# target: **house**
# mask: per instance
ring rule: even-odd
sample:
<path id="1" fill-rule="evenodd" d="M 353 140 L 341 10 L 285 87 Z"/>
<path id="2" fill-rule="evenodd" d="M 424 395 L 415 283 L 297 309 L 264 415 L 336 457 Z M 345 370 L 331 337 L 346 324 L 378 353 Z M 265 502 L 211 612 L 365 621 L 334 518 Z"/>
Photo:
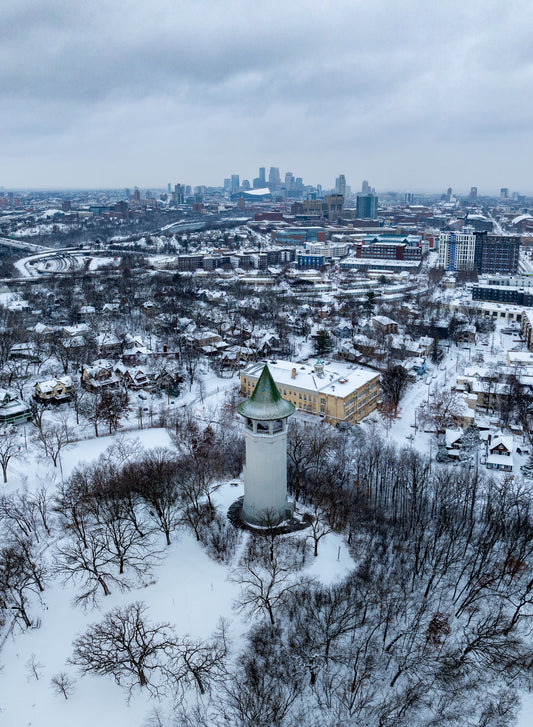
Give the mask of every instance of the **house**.
<path id="1" fill-rule="evenodd" d="M 69 400 L 72 394 L 73 387 L 73 383 L 70 376 L 64 376 L 60 378 L 55 378 L 36 383 L 34 390 L 34 398 L 38 401 L 45 403 L 50 403 L 57 404 Z"/>
<path id="2" fill-rule="evenodd" d="M 398 334 L 398 324 L 393 320 L 385 316 L 373 316 L 372 319 L 372 325 L 375 329 L 379 331 L 385 335 L 394 334 Z"/>
<path id="3" fill-rule="evenodd" d="M 281 352 L 281 340 L 273 333 L 269 332 L 257 338 L 255 344 L 255 349 L 258 355 L 266 358 L 271 357 L 275 354 Z"/>
<path id="4" fill-rule="evenodd" d="M 415 357 L 410 363 L 409 368 L 409 372 L 417 376 L 422 376 L 427 372 L 426 363 L 426 359 L 421 357 Z"/>
<path id="5" fill-rule="evenodd" d="M 180 385 L 184 379 L 178 372 L 173 372 L 165 370 L 162 370 L 154 377 L 152 387 L 156 391 L 165 392 L 169 396 L 178 397 L 180 392 Z"/>
<path id="6" fill-rule="evenodd" d="M 356 334 L 352 340 L 353 348 L 357 351 L 362 355 L 371 358 L 375 355 L 378 347 L 377 342 L 363 334 Z"/>
<path id="7" fill-rule="evenodd" d="M 94 393 L 105 388 L 116 388 L 120 383 L 121 379 L 114 373 L 112 363 L 106 360 L 98 360 L 90 366 L 82 368 L 81 381 L 82 385 L 89 391 Z"/>
<path id="8" fill-rule="evenodd" d="M 199 331 L 190 336 L 190 342 L 197 348 L 201 348 L 204 346 L 214 346 L 214 344 L 222 340 L 221 336 L 215 332 L 209 331 Z"/>
<path id="9" fill-rule="evenodd" d="M 116 302 L 112 302 L 114 303 L 105 303 L 102 308 L 102 312 L 107 314 L 112 313 L 119 312 L 120 308 L 120 303 Z"/>
<path id="10" fill-rule="evenodd" d="M 135 337 L 127 336 L 125 341 L 126 347 L 122 354 L 122 361 L 125 366 L 136 366 L 144 363 L 152 351 L 144 345 L 141 338 Z"/>
<path id="11" fill-rule="evenodd" d="M 89 333 L 89 327 L 84 323 L 75 325 L 63 326 L 62 331 L 64 337 L 69 338 L 82 337 Z"/>
<path id="12" fill-rule="evenodd" d="M 49 326 L 42 323 L 36 323 L 34 327 L 29 330 L 38 336 L 45 338 L 50 337 L 54 334 L 55 330 L 54 326 Z"/>
<path id="13" fill-rule="evenodd" d="M 476 329 L 474 325 L 465 325 L 457 328 L 454 336 L 456 343 L 476 343 Z"/>
<path id="14" fill-rule="evenodd" d="M 14 425 L 27 422 L 31 420 L 32 416 L 31 408 L 24 402 L 18 399 L 6 390 L 0 388 L 0 425 Z"/>
<path id="15" fill-rule="evenodd" d="M 513 459 L 513 436 L 508 436 L 498 435 L 490 438 L 488 445 L 487 452 L 486 467 L 489 469 L 494 469 L 511 472 L 514 464 Z"/>
<path id="16" fill-rule="evenodd" d="M 38 363 L 40 359 L 37 354 L 34 342 L 31 341 L 27 342 L 21 342 L 13 344 L 10 353 L 10 359 L 24 359 L 29 361 Z"/>
<path id="17" fill-rule="evenodd" d="M 246 363 L 254 358 L 256 353 L 254 349 L 243 344 L 242 346 L 232 346 L 223 351 L 220 357 L 221 366 L 238 368 L 241 364 Z"/>
<path id="18" fill-rule="evenodd" d="M 103 332 L 96 336 L 96 343 L 99 354 L 103 357 L 114 357 L 119 355 L 121 350 L 121 342 L 115 334 L 107 332 Z"/>
<path id="19" fill-rule="evenodd" d="M 453 461 L 458 462 L 469 459 L 468 454 L 464 451 L 462 435 L 464 431 L 456 429 L 445 429 L 445 447 L 448 461 Z"/>
<path id="20" fill-rule="evenodd" d="M 126 388 L 134 390 L 146 389 L 150 389 L 150 380 L 146 372 L 140 367 L 128 367 L 120 363 L 114 367 L 114 373 L 119 377 Z"/>
<path id="21" fill-rule="evenodd" d="M 461 450 L 463 444 L 462 437 L 462 431 L 453 429 L 446 429 L 445 434 L 445 445 L 448 450 L 452 449 L 457 451 Z"/>
<path id="22" fill-rule="evenodd" d="M 346 325 L 342 325 L 332 329 L 331 332 L 334 336 L 342 340 L 351 338 L 353 332 L 351 326 Z"/>

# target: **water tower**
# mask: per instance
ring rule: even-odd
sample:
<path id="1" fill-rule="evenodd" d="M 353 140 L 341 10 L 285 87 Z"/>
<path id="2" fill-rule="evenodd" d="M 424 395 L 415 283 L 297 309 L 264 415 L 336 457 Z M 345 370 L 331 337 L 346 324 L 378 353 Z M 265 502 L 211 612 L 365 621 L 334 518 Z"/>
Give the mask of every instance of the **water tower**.
<path id="1" fill-rule="evenodd" d="M 294 405 L 281 397 L 267 365 L 265 365 L 251 397 L 238 405 L 237 410 L 245 419 L 246 462 L 244 470 L 244 499 L 241 516 L 243 520 L 251 525 L 276 525 L 292 517 L 293 505 L 287 498 L 287 420 L 295 410 Z"/>

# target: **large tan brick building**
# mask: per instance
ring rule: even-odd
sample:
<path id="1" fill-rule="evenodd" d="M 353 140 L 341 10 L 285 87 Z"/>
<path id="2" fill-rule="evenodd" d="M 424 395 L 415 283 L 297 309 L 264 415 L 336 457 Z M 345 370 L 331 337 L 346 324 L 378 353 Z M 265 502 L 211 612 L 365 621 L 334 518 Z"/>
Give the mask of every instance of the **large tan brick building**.
<path id="1" fill-rule="evenodd" d="M 329 422 L 335 425 L 341 422 L 352 424 L 360 421 L 371 413 L 377 406 L 380 394 L 380 375 L 374 371 L 359 366 L 333 362 L 325 364 L 318 360 L 315 365 L 301 364 L 280 360 L 268 363 L 269 369 L 282 397 L 293 404 L 299 410 L 323 417 Z M 240 373 L 241 393 L 248 396 L 253 392 L 265 363 L 253 363 Z"/>

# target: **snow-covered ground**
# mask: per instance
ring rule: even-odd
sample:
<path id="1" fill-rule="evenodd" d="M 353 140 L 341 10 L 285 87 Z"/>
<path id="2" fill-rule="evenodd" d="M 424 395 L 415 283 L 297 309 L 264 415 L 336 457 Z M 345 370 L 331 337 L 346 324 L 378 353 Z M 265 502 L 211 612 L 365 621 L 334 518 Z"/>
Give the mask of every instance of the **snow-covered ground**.
<path id="1" fill-rule="evenodd" d="M 123 690 L 109 677 L 78 676 L 74 667 L 67 664 L 74 638 L 113 607 L 140 600 L 148 604 L 151 621 L 172 623 L 179 634 L 205 639 L 214 631 L 220 618 L 231 620 L 230 636 L 236 650 L 247 625 L 234 613 L 233 605 L 238 593 L 238 586 L 228 578 L 232 568 L 221 565 L 210 559 L 191 533 L 183 531 L 177 534 L 173 545 L 164 549 L 164 559 L 147 585 L 121 593 L 116 591 L 102 600 L 99 608 L 83 609 L 72 604 L 75 589 L 53 580 L 43 594 L 43 605 L 33 604 L 32 613 L 40 613 L 39 627 L 22 632 L 17 628 L 7 638 L 0 652 L 0 661 L 5 667 L 0 673 L 0 724 L 12 727 L 34 726 L 43 727 L 93 727 L 97 724 L 119 727 L 141 727 L 157 705 L 144 694 L 135 692 L 128 703 Z M 321 542 L 318 558 L 309 558 L 308 574 L 329 583 L 343 577 L 354 564 L 340 536 L 331 533 Z M 59 480 L 61 475 L 37 454 L 30 451 L 23 466 L 19 463 L 10 469 L 8 491 L 40 487 L 44 481 Z M 62 454 L 62 474 L 65 479 L 79 463 L 96 459 L 114 442 L 115 437 L 102 437 L 78 443 Z M 166 429 L 148 429 L 121 434 L 122 442 L 132 444 L 136 449 L 170 445 Z M 76 679 L 75 689 L 68 701 L 54 692 L 49 680 L 63 670 Z M 225 484 L 216 494 L 214 501 L 223 513 L 242 493 L 242 487 Z M 248 534 L 241 532 L 239 537 L 248 538 Z"/>
<path id="2" fill-rule="evenodd" d="M 40 613 L 40 626 L 27 632 L 16 631 L 7 638 L 0 652 L 0 663 L 5 667 L 0 673 L 0 726 L 91 727 L 98 724 L 120 727 L 143 727 L 156 706 L 154 701 L 136 691 L 128 703 L 122 690 L 108 677 L 79 676 L 66 661 L 71 654 L 73 638 L 114 606 L 141 600 L 149 605 L 151 621 L 174 623 L 179 634 L 205 638 L 214 631 L 221 616 L 231 620 L 230 634 L 236 650 L 247 625 L 233 610 L 239 587 L 228 578 L 235 564 L 224 566 L 214 562 L 188 532 L 180 532 L 171 547 L 164 549 L 164 560 L 155 570 L 153 579 L 146 585 L 124 593 L 114 592 L 102 601 L 99 608 L 86 611 L 72 605 L 74 590 L 54 580 L 44 591 L 42 612 L 36 603 L 32 615 Z M 409 386 L 400 405 L 400 416 L 387 428 L 377 414 L 364 423 L 364 427 L 374 427 L 401 446 L 412 446 L 425 453 L 435 446 L 434 435 L 414 428 L 416 408 L 424 401 L 450 386 L 454 379 L 477 354 L 485 352 L 487 358 L 501 354 L 508 343 L 500 330 L 494 337 L 471 348 L 451 346 L 440 366 L 429 366 L 428 373 Z M 6 492 L 36 489 L 47 483 L 50 488 L 67 477 L 80 462 L 96 460 L 117 438 L 100 437 L 80 441 L 61 452 L 61 468 L 54 469 L 30 443 L 26 459 L 10 461 Z M 237 378 L 221 379 L 204 368 L 200 373 L 203 384 L 190 388 L 184 383 L 182 395 L 172 403 L 161 400 L 154 401 L 154 409 L 161 405 L 174 409 L 184 405 L 192 407 L 199 419 L 207 423 L 214 417 L 226 391 L 237 385 Z M 341 537 L 331 534 L 321 541 L 318 559 L 311 559 L 306 571 L 328 584 L 343 577 L 353 564 Z M 133 430 L 137 424 L 136 406 L 147 407 L 150 402 L 133 395 L 132 410 L 124 422 L 126 429 L 119 437 L 137 449 L 170 445 L 166 429 Z M 77 680 L 73 695 L 67 700 L 52 691 L 49 679 L 64 670 Z M 216 493 L 215 501 L 222 514 L 242 493 L 242 486 L 225 485 Z M 533 727 L 533 696 L 525 695 L 518 727 Z M 37 679 L 30 665 L 37 662 Z M 24 430 L 19 428 L 22 448 Z M 308 343 L 305 350 L 309 353 L 312 345 Z"/>

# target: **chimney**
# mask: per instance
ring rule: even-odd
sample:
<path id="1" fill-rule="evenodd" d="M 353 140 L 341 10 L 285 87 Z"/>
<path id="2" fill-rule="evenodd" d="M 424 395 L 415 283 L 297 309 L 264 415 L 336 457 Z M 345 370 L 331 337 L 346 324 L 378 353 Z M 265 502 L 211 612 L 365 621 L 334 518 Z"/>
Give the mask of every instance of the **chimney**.
<path id="1" fill-rule="evenodd" d="M 294 379 L 296 378 L 297 373 L 296 368 L 293 368 L 291 374 L 291 378 Z"/>

